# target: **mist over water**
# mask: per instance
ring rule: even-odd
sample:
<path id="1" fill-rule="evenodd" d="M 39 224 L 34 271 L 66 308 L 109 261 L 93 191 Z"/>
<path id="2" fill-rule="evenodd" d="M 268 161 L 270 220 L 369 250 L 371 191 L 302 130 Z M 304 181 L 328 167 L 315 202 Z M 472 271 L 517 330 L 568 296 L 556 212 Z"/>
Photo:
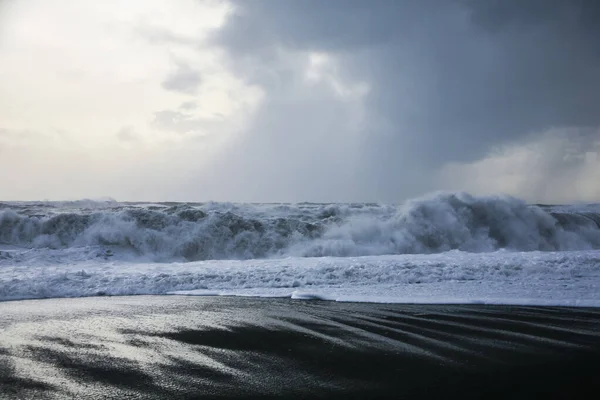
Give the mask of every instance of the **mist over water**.
<path id="1" fill-rule="evenodd" d="M 288 257 L 389 255 L 396 254 L 427 254 L 458 250 L 469 252 L 488 252 L 504 249 L 511 251 L 544 251 L 589 250 L 600 249 L 600 206 L 554 206 L 530 205 L 516 198 L 501 196 L 476 197 L 465 193 L 438 193 L 396 205 L 368 204 L 313 204 L 152 203 L 148 204 L 107 201 L 0 203 L 0 241 L 2 245 L 41 249 L 100 248 L 110 256 L 121 253 L 148 261 L 191 261 L 217 259 L 247 259 Z"/>

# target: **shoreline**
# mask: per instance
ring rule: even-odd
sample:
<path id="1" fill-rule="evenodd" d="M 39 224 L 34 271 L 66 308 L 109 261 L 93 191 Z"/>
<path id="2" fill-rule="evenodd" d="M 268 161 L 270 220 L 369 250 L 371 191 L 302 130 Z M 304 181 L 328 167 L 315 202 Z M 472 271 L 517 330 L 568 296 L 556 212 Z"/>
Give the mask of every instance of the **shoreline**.
<path id="1" fill-rule="evenodd" d="M 258 294 L 239 293 L 228 291 L 223 292 L 201 289 L 199 290 L 185 290 L 163 293 L 150 294 L 146 293 L 132 294 L 95 294 L 75 296 L 27 297 L 8 298 L 0 300 L 0 305 L 7 303 L 35 301 L 117 298 L 158 297 L 224 298 L 288 300 L 296 302 L 304 302 L 309 301 L 351 304 L 426 306 L 470 306 L 474 305 L 506 307 L 537 307 L 542 308 L 546 307 L 576 309 L 600 309 L 600 300 L 591 299 L 571 300 L 553 300 L 534 298 L 521 298 L 513 299 L 495 298 L 467 299 L 460 297 L 454 297 L 427 299 L 421 298 L 416 301 L 404 297 L 382 296 L 358 296 L 346 295 L 338 296 L 330 295 L 317 291 L 305 291 L 281 292 L 284 294 Z"/>

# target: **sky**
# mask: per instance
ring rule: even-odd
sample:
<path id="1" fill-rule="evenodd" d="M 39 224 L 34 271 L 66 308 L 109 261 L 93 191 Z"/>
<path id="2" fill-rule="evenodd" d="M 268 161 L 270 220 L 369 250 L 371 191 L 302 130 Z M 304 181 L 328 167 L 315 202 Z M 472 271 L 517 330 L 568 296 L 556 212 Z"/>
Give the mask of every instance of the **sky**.
<path id="1" fill-rule="evenodd" d="M 66 200 L 109 197 L 123 201 L 339 202 L 399 202 L 434 191 L 466 191 L 475 195 L 508 194 L 536 203 L 600 202 L 600 5 L 594 0 L 361 0 L 330 1 L 312 0 L 106 0 L 0 0 L 0 200 Z"/>

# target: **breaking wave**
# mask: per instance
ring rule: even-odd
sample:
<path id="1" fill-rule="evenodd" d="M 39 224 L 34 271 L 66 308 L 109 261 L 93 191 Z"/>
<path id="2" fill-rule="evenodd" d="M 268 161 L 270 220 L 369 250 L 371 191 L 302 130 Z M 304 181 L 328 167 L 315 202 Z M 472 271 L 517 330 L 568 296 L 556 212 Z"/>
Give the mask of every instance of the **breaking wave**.
<path id="1" fill-rule="evenodd" d="M 181 203 L 166 203 L 150 204 L 84 201 L 68 203 L 0 203 L 0 243 L 19 247 L 56 249 L 76 247 L 97 246 L 108 249 L 109 253 L 122 252 L 157 261 L 173 260 L 244 259 L 277 257 L 348 256 L 399 254 L 426 254 L 457 250 L 472 252 L 488 252 L 504 249 L 514 251 L 543 251 L 588 250 L 600 248 L 600 214 L 595 206 L 567 207 L 529 205 L 522 200 L 501 196 L 476 197 L 463 193 L 442 193 L 409 201 L 401 206 L 370 204 L 282 204 L 262 205 L 214 203 L 197 204 Z"/>

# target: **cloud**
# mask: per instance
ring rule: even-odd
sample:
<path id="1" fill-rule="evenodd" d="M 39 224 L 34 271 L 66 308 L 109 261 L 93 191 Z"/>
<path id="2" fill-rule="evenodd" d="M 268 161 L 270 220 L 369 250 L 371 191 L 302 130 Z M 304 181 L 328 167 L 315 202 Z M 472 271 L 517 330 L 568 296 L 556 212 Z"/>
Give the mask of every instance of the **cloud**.
<path id="1" fill-rule="evenodd" d="M 198 107 L 196 102 L 190 101 L 186 101 L 188 102 L 183 102 L 179 107 L 179 109 L 184 110 L 193 110 L 197 108 Z"/>
<path id="2" fill-rule="evenodd" d="M 0 174 L 8 189 L 2 192 L 2 199 L 87 198 L 109 195 L 124 200 L 184 200 L 180 178 L 202 167 L 202 158 L 209 158 L 213 151 L 206 143 L 197 140 L 198 133 L 175 134 L 171 131 L 151 128 L 156 110 L 176 110 L 184 100 L 197 103 L 199 109 L 189 118 L 204 118 L 214 113 L 228 114 L 238 112 L 224 93 L 235 92 L 239 101 L 250 102 L 242 84 L 220 67 L 216 50 L 201 41 L 208 31 L 219 27 L 227 12 L 224 2 L 178 1 L 176 6 L 171 1 L 151 0 L 139 2 L 102 1 L 65 2 L 53 0 L 32 0 L 28 2 L 11 2 L 10 7 L 2 8 L 0 30 L 0 76 L 9 76 L 0 87 L 0 120 L 7 133 L 0 134 Z M 211 80 L 207 85 L 200 85 L 194 95 L 163 89 L 162 84 L 169 76 L 182 77 L 173 59 L 184 61 L 189 67 Z M 145 40 L 140 34 L 139 26 L 150 26 L 165 30 L 194 42 L 193 54 L 175 43 Z M 214 127 L 215 136 L 227 131 L 227 126 Z M 197 187 L 195 193 L 186 192 L 187 199 L 201 197 Z M 35 137 L 25 137 L 27 132 L 36 133 Z"/>
<path id="3" fill-rule="evenodd" d="M 186 94 L 194 94 L 197 92 L 198 88 L 202 81 L 200 74 L 197 70 L 195 70 L 187 64 L 180 61 L 175 62 L 176 68 L 167 77 L 162 83 L 162 87 L 165 89 Z"/>
<path id="4" fill-rule="evenodd" d="M 120 129 L 119 130 L 116 135 L 119 141 L 124 142 L 134 142 L 140 139 L 139 138 L 139 137 L 132 126 L 125 126 Z"/>
<path id="5" fill-rule="evenodd" d="M 593 1 L 531 0 L 347 0 L 342 2 L 315 0 L 153 1 L 123 5 L 119 2 L 71 2 L 60 8 L 52 1 L 33 0 L 12 5 L 4 16 L 0 38 L 0 74 L 12 77 L 0 87 L 0 119 L 7 130 L 32 132 L 67 131 L 73 140 L 61 140 L 65 164 L 96 159 L 95 170 L 108 189 L 101 192 L 122 199 L 171 199 L 247 201 L 398 201 L 449 185 L 480 191 L 506 191 L 532 199 L 562 199 L 559 184 L 544 188 L 545 177 L 562 177 L 565 186 L 577 181 L 577 193 L 589 200 L 598 194 L 592 189 L 595 176 L 582 160 L 593 160 L 586 154 L 586 127 L 600 126 L 600 53 L 596 47 L 600 31 L 600 5 Z M 118 183 L 101 166 L 100 148 L 122 151 L 104 156 L 120 171 L 135 154 L 135 180 Z M 576 162 L 558 162 L 560 146 L 578 142 Z M 538 177 L 496 172 L 490 165 L 510 171 L 512 165 L 522 166 Z M 22 155 L 41 161 L 42 146 L 22 146 Z M 497 177 L 489 180 L 476 173 L 478 168 Z M 541 165 L 528 164 L 539 149 Z M 551 135 L 531 136 L 531 132 L 562 132 Z M 478 185 L 461 185 L 466 176 Z M 60 191 L 77 192 L 61 186 Z"/>
<path id="6" fill-rule="evenodd" d="M 439 185 L 449 190 L 464 190 L 477 194 L 505 193 L 535 202 L 548 203 L 563 203 L 583 201 L 594 202 L 600 198 L 600 130 L 584 129 L 553 129 L 537 135 L 532 135 L 526 140 L 497 148 L 481 159 L 470 163 L 450 163 L 443 168 L 439 177 Z"/>
<path id="7" fill-rule="evenodd" d="M 205 175 L 201 173 L 203 188 L 213 194 L 213 199 L 224 200 L 234 198 L 244 201 L 346 201 L 353 198 L 367 198 L 369 194 L 363 192 L 364 186 L 355 185 L 356 179 L 363 173 L 357 168 L 357 160 L 360 156 L 361 140 L 359 133 L 364 121 L 362 99 L 368 91 L 363 84 L 346 81 L 335 73 L 335 59 L 328 59 L 330 65 L 323 71 L 314 71 L 314 54 L 280 54 L 278 67 L 271 77 L 276 81 L 280 75 L 285 75 L 277 89 L 272 90 L 246 124 L 230 137 L 207 167 Z"/>
<path id="8" fill-rule="evenodd" d="M 197 117 L 183 109 L 182 111 L 176 110 L 163 110 L 154 113 L 154 118 L 152 122 L 152 126 L 157 129 L 168 132 L 181 134 L 196 133 L 208 133 L 212 131 L 214 132 L 221 121 L 221 120 L 217 115 L 213 118 L 207 118 Z"/>
<path id="9" fill-rule="evenodd" d="M 338 60 L 337 74 L 347 81 L 364 82 L 370 90 L 363 100 L 367 117 L 360 134 L 363 138 L 361 154 L 354 165 L 363 172 L 363 180 L 352 183 L 379 200 L 395 201 L 436 188 L 435 171 L 449 162 L 469 162 L 481 158 L 492 147 L 512 142 L 529 134 L 557 126 L 592 126 L 600 123 L 600 118 L 595 105 L 600 102 L 600 55 L 592 38 L 598 36 L 600 24 L 594 24 L 599 6 L 592 2 L 531 1 L 522 6 L 522 2 L 416 1 L 347 1 L 342 8 L 337 2 L 307 1 L 284 1 L 235 2 L 237 9 L 212 39 L 229 53 L 232 68 L 249 82 L 260 85 L 267 92 L 266 97 L 277 96 L 281 87 L 297 78 L 299 67 L 282 67 L 281 54 L 323 53 Z M 247 133 L 255 137 L 271 135 L 269 126 Z M 321 117 L 307 114 L 299 124 L 311 125 L 305 121 Z M 328 103 L 320 105 L 335 112 L 335 103 Z M 344 129 L 342 123 L 334 129 Z"/>
<path id="10" fill-rule="evenodd" d="M 9 148 L 24 148 L 33 145 L 37 143 L 41 143 L 52 140 L 57 135 L 47 134 L 43 134 L 39 132 L 27 129 L 12 129 L 0 128 L 0 147 Z M 56 139 L 54 142 L 57 143 Z"/>

